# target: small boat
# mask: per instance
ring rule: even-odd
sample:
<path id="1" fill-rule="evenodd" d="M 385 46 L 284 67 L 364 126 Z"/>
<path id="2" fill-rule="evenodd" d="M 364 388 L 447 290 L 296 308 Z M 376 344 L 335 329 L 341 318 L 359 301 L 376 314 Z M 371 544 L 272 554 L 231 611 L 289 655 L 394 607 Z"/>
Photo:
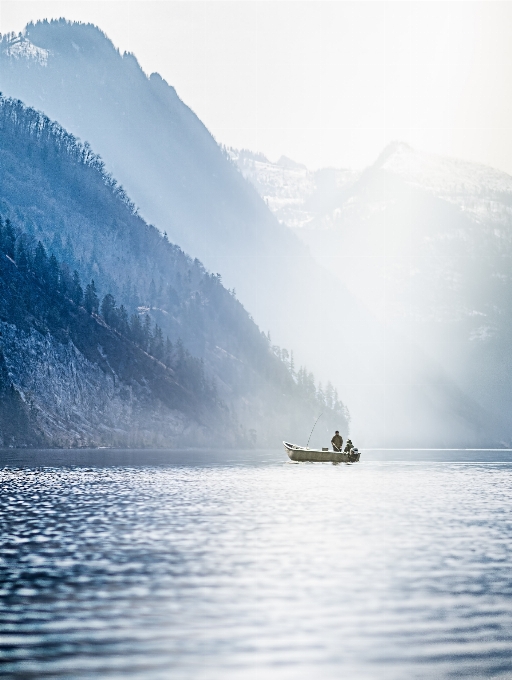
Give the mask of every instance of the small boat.
<path id="1" fill-rule="evenodd" d="M 360 453 L 357 449 L 353 449 L 350 453 L 331 451 L 328 449 L 319 450 L 302 447 L 283 441 L 284 446 L 290 459 L 297 462 L 328 462 L 339 463 L 343 462 L 347 463 L 358 462 L 360 458 Z"/>

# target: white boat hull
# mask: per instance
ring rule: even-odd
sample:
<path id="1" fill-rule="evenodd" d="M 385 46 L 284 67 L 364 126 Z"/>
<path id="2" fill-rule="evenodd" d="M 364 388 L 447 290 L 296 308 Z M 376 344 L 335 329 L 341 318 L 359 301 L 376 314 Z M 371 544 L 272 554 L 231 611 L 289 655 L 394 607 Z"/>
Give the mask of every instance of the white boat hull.
<path id="1" fill-rule="evenodd" d="M 297 446 L 287 442 L 282 442 L 288 455 L 291 460 L 297 462 L 334 462 L 338 463 L 345 462 L 345 463 L 358 462 L 360 457 L 360 452 L 354 453 L 349 453 L 330 451 L 325 451 L 306 448 Z"/>

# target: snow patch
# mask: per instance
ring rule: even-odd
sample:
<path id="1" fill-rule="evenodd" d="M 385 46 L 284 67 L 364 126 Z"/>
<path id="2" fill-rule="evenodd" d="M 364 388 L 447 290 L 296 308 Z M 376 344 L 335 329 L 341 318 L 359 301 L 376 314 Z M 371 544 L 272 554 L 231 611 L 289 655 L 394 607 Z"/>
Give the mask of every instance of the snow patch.
<path id="1" fill-rule="evenodd" d="M 14 36 L 8 40 L 4 52 L 6 55 L 15 59 L 23 59 L 35 61 L 41 65 L 46 67 L 50 51 L 36 46 L 27 39 L 21 36 Z"/>
<path id="2" fill-rule="evenodd" d="M 318 217 L 316 209 L 310 205 L 320 188 L 322 171 L 316 172 L 310 171 L 306 166 L 283 156 L 275 164 L 262 155 L 226 147 L 225 152 L 241 173 L 256 189 L 262 197 L 271 211 L 281 223 L 293 228 L 306 228 Z M 356 180 L 360 174 L 353 171 L 340 169 L 327 169 L 332 175 L 333 192 L 339 191 Z M 329 215 L 324 226 L 329 227 L 337 217 Z"/>
<path id="3" fill-rule="evenodd" d="M 444 157 L 415 150 L 405 144 L 397 143 L 389 146 L 381 155 L 374 166 L 398 177 L 408 184 L 420 188 L 453 204 L 473 218 L 477 222 L 481 223 L 488 220 L 501 225 L 508 225 L 512 216 L 510 205 L 512 197 L 512 176 L 504 172 L 482 164 Z"/>

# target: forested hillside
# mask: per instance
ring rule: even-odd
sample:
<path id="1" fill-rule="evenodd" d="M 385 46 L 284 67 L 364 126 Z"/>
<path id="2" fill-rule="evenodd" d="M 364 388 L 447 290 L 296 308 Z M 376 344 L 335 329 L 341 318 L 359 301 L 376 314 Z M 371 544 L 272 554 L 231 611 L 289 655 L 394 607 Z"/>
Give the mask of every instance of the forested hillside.
<path id="1" fill-rule="evenodd" d="M 181 402 L 175 395 L 168 405 L 197 420 L 207 412 L 212 439 L 224 431 L 224 439 L 234 444 L 267 445 L 287 436 L 303 437 L 318 413 L 325 410 L 324 427 L 347 430 L 347 412 L 331 386 L 317 388 L 309 371 L 295 366 L 292 353 L 272 345 L 269 337 L 261 332 L 232 292 L 223 287 L 220 275 L 208 273 L 199 261 L 191 259 L 156 229 L 143 221 L 126 195 L 106 171 L 101 159 L 58 125 L 18 101 L 0 99 L 0 162 L 2 169 L 0 192 L 0 212 L 8 221 L 5 256 L 16 272 L 25 271 L 37 281 L 46 281 L 46 308 L 38 316 L 31 307 L 21 278 L 5 283 L 5 292 L 17 288 L 16 298 L 25 302 L 14 310 L 9 307 L 10 293 L 6 293 L 1 320 L 25 332 L 48 334 L 57 342 L 71 344 L 90 362 L 123 381 L 147 382 L 147 376 L 130 376 L 128 356 L 151 356 L 164 375 L 172 375 L 174 382 L 191 397 Z M 95 337 L 107 327 L 111 338 L 120 338 L 113 357 L 103 357 L 105 343 Z M 66 308 L 62 320 L 57 312 L 62 301 Z M 59 320 L 54 327 L 50 322 L 56 313 Z M 190 432 L 185 440 L 195 441 Z"/>
<path id="2" fill-rule="evenodd" d="M 139 209 L 141 216 L 213 273 L 220 273 L 225 287 L 236 291 L 236 295 L 263 331 L 270 332 L 274 343 L 295 350 L 298 364 L 307 364 L 325 385 L 329 381 L 337 385 L 343 400 L 351 405 L 356 397 L 367 411 L 378 366 L 367 349 L 380 341 L 376 332 L 363 332 L 356 344 L 344 330 L 346 323 L 356 324 L 362 331 L 368 331 L 370 321 L 356 307 L 342 285 L 315 263 L 298 239 L 284 226 L 279 224 L 252 186 L 240 174 L 202 122 L 158 74 L 145 75 L 133 54 L 121 54 L 97 27 L 60 20 L 29 25 L 23 36 L 5 35 L 0 39 L 0 91 L 40 110 L 81 140 L 89 142 L 105 163 L 106 170 L 120 182 Z M 140 285 L 149 287 L 153 278 L 157 296 L 160 292 L 159 273 L 143 268 Z M 190 268 L 193 287 L 201 274 L 189 263 L 180 275 L 187 277 Z M 186 339 L 195 354 L 202 352 L 195 335 Z M 381 414 L 379 407 L 370 406 L 372 428 Z M 84 267 L 90 262 L 91 244 L 85 246 Z M 189 302 L 190 314 L 195 314 L 195 302 Z M 328 324 L 333 333 L 319 332 Z M 104 275 L 88 271 L 87 277 Z M 178 291 L 179 281 L 170 285 Z M 112 292 L 118 298 L 122 291 Z"/>
<path id="3" fill-rule="evenodd" d="M 443 368 L 420 350 L 407 333 L 392 337 L 385 326 L 377 322 L 347 289 L 346 285 L 328 271 L 332 252 L 319 263 L 286 225 L 281 224 L 199 119 L 158 74 L 145 75 L 133 54 L 121 54 L 97 27 L 59 20 L 28 25 L 23 35 L 4 35 L 0 41 L 0 91 L 40 110 L 91 145 L 140 209 L 141 215 L 213 272 L 218 272 L 259 324 L 279 345 L 294 348 L 299 363 L 307 363 L 323 381 L 337 384 L 353 415 L 352 431 L 361 443 L 377 445 L 449 445 L 481 441 L 478 407 L 453 384 Z M 137 295 L 163 328 L 165 315 L 171 338 L 179 334 L 192 353 L 218 365 L 219 394 L 230 393 L 233 377 L 254 395 L 261 389 L 259 368 L 252 373 L 228 355 L 244 357 L 244 347 L 237 347 L 238 338 L 246 336 L 234 327 L 248 323 L 227 300 L 225 290 L 213 288 L 213 278 L 206 279 L 197 264 L 158 247 L 158 232 L 149 230 L 139 259 L 145 262 L 128 281 L 133 256 L 119 244 L 116 207 L 91 239 L 87 221 L 97 219 L 91 212 L 101 204 L 102 188 L 88 206 L 86 182 L 81 208 L 71 209 L 80 194 L 59 199 L 54 221 L 48 217 L 56 206 L 50 197 L 39 213 L 25 206 L 23 221 L 40 234 L 47 247 L 69 249 L 70 240 L 79 271 L 85 281 L 94 277 L 102 291 L 108 289 L 123 304 L 136 304 Z M 210 339 L 216 333 L 223 340 L 205 342 L 200 324 L 208 325 Z M 170 300 L 175 292 L 182 301 L 180 311 L 174 312 Z M 351 279 L 352 291 L 365 282 L 357 272 Z M 322 190 L 330 191 L 331 175 L 322 178 Z M 252 340 L 247 340 L 247 352 L 259 357 Z M 215 327 L 231 329 L 231 336 L 225 338 Z M 216 296 L 215 311 L 203 300 Z M 173 273 L 168 275 L 167 259 L 175 261 Z M 30 194 L 31 181 L 28 174 L 22 181 Z M 247 405 L 247 416 L 254 417 L 254 407 Z M 70 239 L 64 225 L 72 226 Z"/>
<path id="4" fill-rule="evenodd" d="M 151 328 L 148 322 L 141 324 L 138 315 L 129 323 L 124 308 L 116 310 L 108 293 L 103 300 L 101 317 L 94 282 L 89 283 L 84 290 L 77 271 L 71 272 L 66 263 L 47 253 L 40 241 L 34 246 L 34 241 L 0 217 L 0 333 L 1 355 L 0 440 L 3 445 L 86 445 L 109 444 L 142 446 L 207 441 L 206 427 L 220 432 L 219 423 L 225 425 L 223 443 L 234 443 L 236 439 L 226 426 L 229 416 L 218 400 L 214 386 L 206 380 L 201 362 L 191 357 L 181 346 L 164 345 L 159 327 Z"/>

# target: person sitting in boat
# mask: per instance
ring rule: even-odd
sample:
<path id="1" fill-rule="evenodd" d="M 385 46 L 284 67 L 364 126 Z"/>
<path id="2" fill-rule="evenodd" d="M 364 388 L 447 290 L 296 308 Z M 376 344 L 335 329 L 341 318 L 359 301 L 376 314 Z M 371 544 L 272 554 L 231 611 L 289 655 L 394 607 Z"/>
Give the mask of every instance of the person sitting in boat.
<path id="1" fill-rule="evenodd" d="M 347 439 L 346 445 L 344 451 L 346 453 L 350 453 L 353 448 L 354 448 L 353 443 L 352 444 L 351 439 Z"/>
<path id="2" fill-rule="evenodd" d="M 333 451 L 340 452 L 342 451 L 343 442 L 343 438 L 340 436 L 339 431 L 336 431 L 335 434 L 331 440 L 331 443 L 333 447 Z"/>

